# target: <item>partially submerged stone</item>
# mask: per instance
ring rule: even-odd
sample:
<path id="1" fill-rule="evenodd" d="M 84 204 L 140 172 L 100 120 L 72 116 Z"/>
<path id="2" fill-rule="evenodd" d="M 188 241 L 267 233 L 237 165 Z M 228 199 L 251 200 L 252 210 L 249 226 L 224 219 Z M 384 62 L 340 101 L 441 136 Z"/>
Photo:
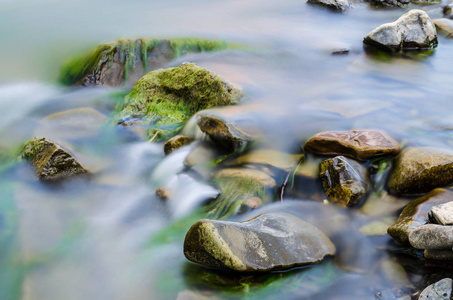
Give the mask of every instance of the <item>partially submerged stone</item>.
<path id="1" fill-rule="evenodd" d="M 426 195 L 411 202 L 405 207 L 394 225 L 388 228 L 388 234 L 397 241 L 403 244 L 408 244 L 409 240 L 408 236 L 412 230 L 428 223 L 429 221 L 429 213 L 432 207 L 441 204 L 449 202 L 453 200 L 453 192 L 448 190 L 439 188 L 434 190 Z"/>
<path id="2" fill-rule="evenodd" d="M 447 249 L 451 249 L 453 246 L 453 226 L 445 226 L 434 224 L 427 224 L 418 227 L 412 230 L 409 234 L 409 241 L 412 246 L 417 249 L 442 250 Z"/>
<path id="3" fill-rule="evenodd" d="M 344 11 L 348 9 L 351 5 L 349 1 L 347 0 L 308 0 L 307 3 L 320 6 L 323 6 L 336 11 Z"/>
<path id="4" fill-rule="evenodd" d="M 374 6 L 377 7 L 388 8 L 403 7 L 410 3 L 410 1 L 408 0 L 370 0 L 369 3 Z"/>
<path id="5" fill-rule="evenodd" d="M 444 18 L 440 18 L 442 19 L 437 19 L 433 20 L 434 25 L 435 24 L 438 33 L 445 36 L 450 39 L 453 38 L 453 20 L 448 19 Z M 450 6 L 445 6 L 448 7 Z"/>
<path id="6" fill-rule="evenodd" d="M 84 174 L 88 172 L 69 151 L 63 148 L 62 146 L 44 138 L 39 139 L 34 139 L 26 143 L 23 148 L 21 155 L 21 158 L 25 159 L 31 162 L 35 170 L 36 176 L 40 179 L 48 181 L 53 181 L 70 177 L 75 175 Z"/>
<path id="7" fill-rule="evenodd" d="M 452 201 L 447 203 L 434 206 L 431 209 L 431 213 L 434 218 L 438 224 L 445 225 L 453 225 L 453 198 Z"/>
<path id="8" fill-rule="evenodd" d="M 362 159 L 364 160 L 380 156 L 394 156 L 398 154 L 400 150 L 399 143 L 386 133 L 386 132 L 378 130 L 351 130 L 347 131 L 331 131 L 321 132 L 313 136 L 305 143 L 304 148 L 305 151 L 324 155 L 343 155 L 358 159 Z"/>
<path id="9" fill-rule="evenodd" d="M 140 118 L 142 123 L 150 127 L 148 135 L 152 141 L 160 141 L 174 136 L 183 126 L 188 119 L 199 110 L 220 106 L 236 104 L 242 95 L 241 91 L 215 74 L 192 63 L 184 63 L 177 67 L 157 70 L 148 73 L 139 80 L 131 92 L 125 99 L 124 106 L 114 116 L 115 121 L 125 117 L 131 117 Z"/>
<path id="10" fill-rule="evenodd" d="M 449 300 L 452 295 L 452 290 L 453 280 L 449 278 L 445 278 L 441 280 L 431 285 L 430 285 L 423 290 L 418 299 L 421 300 Z"/>
<path id="11" fill-rule="evenodd" d="M 430 49 L 437 46 L 437 37 L 436 28 L 426 12 L 417 9 L 413 9 L 394 22 L 381 25 L 367 35 L 364 39 L 364 43 L 373 46 L 394 52 L 402 50 L 409 50 Z"/>
<path id="12" fill-rule="evenodd" d="M 166 200 L 170 198 L 171 196 L 171 191 L 167 188 L 164 186 L 162 186 L 156 189 L 156 196 L 159 198 L 163 200 Z"/>
<path id="13" fill-rule="evenodd" d="M 272 167 L 286 171 L 292 170 L 295 165 L 299 160 L 303 158 L 303 155 L 292 154 L 281 152 L 276 150 L 268 149 L 255 149 L 230 161 L 227 161 L 222 164 L 230 166 L 240 165 L 257 164 L 268 165 Z"/>
<path id="14" fill-rule="evenodd" d="M 191 227 L 186 236 L 184 244 L 184 254 L 191 261 L 210 267 L 243 272 L 260 272 L 274 270 L 284 270 L 299 266 L 321 262 L 325 256 L 335 256 L 335 247 L 326 235 L 315 227 L 290 214 L 275 213 L 261 215 L 251 220 L 244 222 L 240 222 L 209 220 L 200 220 Z"/>
<path id="15" fill-rule="evenodd" d="M 222 41 L 213 41 L 194 39 L 150 39 L 141 38 L 137 39 L 120 39 L 111 43 L 103 44 L 93 49 L 86 54 L 69 61 L 62 67 L 60 81 L 64 84 L 69 85 L 100 86 L 122 86 L 124 83 L 128 86 L 134 86 L 135 82 L 149 71 L 157 69 L 174 59 L 188 53 L 223 50 L 227 48 L 227 44 Z"/>
<path id="16" fill-rule="evenodd" d="M 70 109 L 52 114 L 39 121 L 35 133 L 36 136 L 46 136 L 47 138 L 61 140 L 66 140 L 91 137 L 97 134 L 102 126 L 107 120 L 107 116 L 96 110 L 90 107 L 82 107 L 80 108 Z"/>
<path id="17" fill-rule="evenodd" d="M 387 186 L 390 192 L 402 195 L 418 194 L 427 192 L 437 187 L 443 187 L 453 182 L 453 151 L 446 149 L 427 147 L 410 147 L 403 150 L 397 158 L 393 169 L 390 175 Z"/>
<path id="18" fill-rule="evenodd" d="M 352 206 L 360 202 L 367 194 L 370 187 L 370 183 L 368 177 L 368 173 L 366 169 L 356 161 L 340 156 L 339 156 L 326 160 L 320 163 L 320 176 L 324 190 L 329 200 L 339 203 L 345 206 Z"/>
<path id="19" fill-rule="evenodd" d="M 424 250 L 424 257 L 426 260 L 443 261 L 447 261 L 452 262 L 453 260 L 453 252 L 451 249 L 447 250 L 433 250 L 428 249 Z"/>
<path id="20" fill-rule="evenodd" d="M 180 135 L 176 135 L 168 140 L 164 145 L 164 151 L 167 156 L 169 154 L 177 149 L 178 149 L 189 144 L 193 139 L 187 136 Z"/>

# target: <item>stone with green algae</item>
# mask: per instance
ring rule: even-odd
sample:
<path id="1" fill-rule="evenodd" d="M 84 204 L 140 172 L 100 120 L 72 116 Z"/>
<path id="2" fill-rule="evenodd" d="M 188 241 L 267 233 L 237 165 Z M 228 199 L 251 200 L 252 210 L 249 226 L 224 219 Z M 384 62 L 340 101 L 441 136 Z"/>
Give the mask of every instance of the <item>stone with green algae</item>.
<path id="1" fill-rule="evenodd" d="M 164 145 L 164 151 L 166 155 L 167 155 L 176 150 L 180 148 L 189 144 L 193 140 L 191 137 L 180 135 L 176 135 L 168 140 Z"/>
<path id="2" fill-rule="evenodd" d="M 261 272 L 275 270 L 283 270 L 305 265 L 319 263 L 327 256 L 335 255 L 336 250 L 334 245 L 326 235 L 314 226 L 292 215 L 283 213 L 270 213 L 258 216 L 251 220 L 244 222 L 223 221 L 203 219 L 197 222 L 189 229 L 184 242 L 184 254 L 189 260 L 209 267 L 244 272 Z"/>
<path id="3" fill-rule="evenodd" d="M 192 115 L 201 110 L 219 106 L 236 104 L 242 96 L 242 92 L 224 79 L 204 68 L 200 67 L 193 63 L 184 63 L 177 67 L 157 70 L 148 73 L 138 81 L 131 92 L 125 99 L 124 104 L 114 115 L 114 119 L 120 121 L 124 118 L 132 117 L 140 120 L 141 124 L 148 124 L 150 128 L 148 135 L 152 141 L 159 141 L 173 137 L 179 131 Z"/>
<path id="4" fill-rule="evenodd" d="M 390 175 L 387 185 L 389 192 L 400 195 L 409 195 L 425 193 L 430 191 L 435 188 L 445 186 L 453 182 L 453 150 L 430 147 L 410 147 L 403 150 L 396 159 L 394 167 Z"/>
<path id="5" fill-rule="evenodd" d="M 149 71 L 160 68 L 173 59 L 189 53 L 216 51 L 223 50 L 228 47 L 227 43 L 223 41 L 213 41 L 190 38 L 182 39 L 148 39 L 144 38 L 132 39 L 120 39 L 110 43 L 102 44 L 83 55 L 70 60 L 61 67 L 60 82 L 67 85 L 100 86 L 133 86 L 135 82 Z"/>
<path id="6" fill-rule="evenodd" d="M 88 173 L 87 169 L 78 161 L 70 151 L 62 146 L 44 138 L 37 139 L 35 138 L 25 144 L 21 152 L 21 158 L 30 161 L 34 168 L 36 176 L 40 179 L 48 181 L 54 181 L 70 177 L 76 175 Z"/>

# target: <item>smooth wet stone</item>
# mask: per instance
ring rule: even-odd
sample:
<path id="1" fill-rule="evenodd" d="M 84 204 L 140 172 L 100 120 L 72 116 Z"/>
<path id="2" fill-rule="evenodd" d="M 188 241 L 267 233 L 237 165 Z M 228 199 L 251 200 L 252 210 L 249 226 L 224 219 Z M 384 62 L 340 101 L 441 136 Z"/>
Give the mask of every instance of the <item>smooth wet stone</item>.
<path id="1" fill-rule="evenodd" d="M 418 299 L 421 300 L 449 300 L 452 294 L 452 288 L 453 280 L 449 278 L 445 278 L 425 288 L 421 293 Z"/>
<path id="2" fill-rule="evenodd" d="M 349 1 L 347 0 L 308 0 L 307 3 L 320 6 L 323 6 L 333 10 L 340 11 L 344 11 L 348 9 L 351 5 Z"/>
<path id="3" fill-rule="evenodd" d="M 248 199 L 244 202 L 244 206 L 249 207 L 247 208 L 255 209 L 261 207 L 263 204 L 263 202 L 261 198 L 255 196 Z"/>
<path id="4" fill-rule="evenodd" d="M 167 188 L 163 186 L 162 186 L 156 189 L 156 196 L 163 200 L 165 200 L 169 199 L 171 195 L 171 191 Z"/>
<path id="5" fill-rule="evenodd" d="M 200 220 L 191 227 L 186 236 L 184 244 L 184 254 L 188 260 L 210 267 L 231 270 L 239 272 L 260 272 L 274 270 L 284 270 L 299 266 L 321 262 L 325 256 L 335 256 L 335 247 L 328 237 L 317 228 L 290 214 L 275 213 L 261 215 L 251 220 L 243 222 L 208 220 Z"/>
<path id="6" fill-rule="evenodd" d="M 445 226 L 434 224 L 427 224 L 416 228 L 412 230 L 409 234 L 409 241 L 411 245 L 415 248 L 420 249 L 441 250 L 446 249 L 451 249 L 453 246 L 453 226 Z"/>
<path id="7" fill-rule="evenodd" d="M 246 153 L 230 161 L 225 161 L 224 165 L 230 166 L 250 164 L 257 164 L 268 165 L 272 167 L 286 171 L 292 170 L 297 163 L 303 158 L 303 155 L 298 155 L 290 154 L 274 150 L 268 149 L 257 149 Z"/>
<path id="8" fill-rule="evenodd" d="M 444 18 L 440 18 L 442 19 L 437 19 L 433 20 L 434 25 L 435 24 L 438 33 L 445 36 L 450 39 L 453 38 L 453 20 L 448 19 Z"/>
<path id="9" fill-rule="evenodd" d="M 434 206 L 431 209 L 431 213 L 434 218 L 438 224 L 445 225 L 453 225 L 453 199 L 452 201 L 447 203 Z"/>
<path id="10" fill-rule="evenodd" d="M 342 155 L 364 160 L 379 156 L 394 156 L 398 154 L 400 150 L 399 143 L 386 133 L 386 132 L 378 130 L 351 130 L 347 131 L 331 131 L 321 132 L 313 136 L 305 143 L 304 148 L 305 151 L 324 155 Z"/>
<path id="11" fill-rule="evenodd" d="M 408 0 L 371 0 L 368 2 L 372 5 L 377 7 L 388 8 L 403 7 L 410 3 L 410 1 Z"/>
<path id="12" fill-rule="evenodd" d="M 448 16 L 452 14 L 453 10 L 453 3 L 451 3 L 449 4 L 444 7 L 443 8 L 443 12 L 444 16 Z"/>
<path id="13" fill-rule="evenodd" d="M 227 168 L 221 170 L 214 175 L 214 179 L 229 178 L 235 178 L 243 180 L 253 180 L 261 184 L 266 187 L 271 188 L 276 187 L 276 181 L 272 176 L 267 173 L 260 170 L 245 168 Z"/>
<path id="14" fill-rule="evenodd" d="M 62 179 L 81 174 L 84 174 L 88 172 L 74 156 L 68 150 L 53 142 L 44 138 L 39 139 L 34 139 L 26 143 L 23 148 L 21 155 L 22 158 L 31 162 L 35 170 L 36 176 L 40 179 L 48 181 L 53 181 Z"/>
<path id="15" fill-rule="evenodd" d="M 67 62 L 62 68 L 60 81 L 65 84 L 70 85 L 97 86 L 133 86 L 135 82 L 148 72 L 162 67 L 173 59 L 188 53 L 192 53 L 225 50 L 228 45 L 222 41 L 213 41 L 194 39 L 150 39 L 140 38 L 138 39 L 120 39 L 110 43 L 100 45 L 84 55 L 73 59 Z"/>
<path id="16" fill-rule="evenodd" d="M 388 190 L 392 193 L 400 195 L 407 195 L 425 193 L 437 187 L 443 187 L 453 182 L 453 151 L 447 149 L 428 147 L 410 147 L 403 150 L 396 159 L 395 163 L 387 184 Z"/>
<path id="17" fill-rule="evenodd" d="M 413 9 L 394 22 L 381 25 L 367 35 L 364 39 L 364 43 L 373 46 L 394 52 L 402 50 L 429 49 L 437 46 L 437 35 L 435 26 L 429 17 L 423 10 Z"/>
<path id="18" fill-rule="evenodd" d="M 176 150 L 177 149 L 178 149 L 189 144 L 193 139 L 187 136 L 177 135 L 167 141 L 164 145 L 164 151 L 166 155 L 167 155 Z"/>
<path id="19" fill-rule="evenodd" d="M 397 241 L 403 244 L 408 244 L 409 240 L 408 236 L 412 230 L 429 223 L 429 214 L 432 207 L 441 204 L 449 202 L 453 200 L 453 192 L 443 189 L 438 188 L 424 196 L 412 201 L 405 207 L 394 225 L 388 228 L 388 234 Z"/>
<path id="20" fill-rule="evenodd" d="M 320 163 L 320 176 L 323 188 L 329 200 L 339 203 L 346 206 L 352 206 L 358 203 L 367 195 L 370 185 L 367 169 L 355 161 L 342 156 L 339 156 L 326 160 Z"/>
<path id="21" fill-rule="evenodd" d="M 49 139 L 58 140 L 67 140 L 91 137 L 99 133 L 102 125 L 107 121 L 108 117 L 96 110 L 90 107 L 79 108 L 71 109 L 49 115 L 38 122 L 37 127 L 34 133 L 35 136 L 44 136 Z"/>
<path id="22" fill-rule="evenodd" d="M 451 249 L 447 250 L 438 250 L 426 249 L 424 252 L 424 258 L 429 260 L 446 261 L 453 261 L 453 252 Z"/>
<path id="23" fill-rule="evenodd" d="M 387 235 L 387 229 L 395 222 L 395 218 L 391 217 L 387 217 L 382 219 L 371 222 L 362 226 L 359 231 L 363 234 L 367 235 L 368 236 L 382 236 Z"/>
<path id="24" fill-rule="evenodd" d="M 113 119 L 124 125 L 123 118 L 134 118 L 149 127 L 148 136 L 151 141 L 161 141 L 169 139 L 178 133 L 189 119 L 198 111 L 215 107 L 237 104 L 243 94 L 239 89 L 225 79 L 218 76 L 212 72 L 193 63 L 183 63 L 177 67 L 155 70 L 148 73 L 137 82 L 132 90 L 125 98 L 123 106 L 118 108 L 113 115 Z"/>

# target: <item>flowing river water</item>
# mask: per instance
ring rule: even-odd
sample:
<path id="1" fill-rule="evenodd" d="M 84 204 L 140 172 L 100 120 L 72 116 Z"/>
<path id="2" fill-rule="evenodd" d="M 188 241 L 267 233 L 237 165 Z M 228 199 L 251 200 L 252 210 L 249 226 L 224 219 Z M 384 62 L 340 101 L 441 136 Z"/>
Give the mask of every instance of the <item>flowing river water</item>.
<path id="1" fill-rule="evenodd" d="M 302 142 L 321 130 L 363 128 L 384 129 L 400 142 L 413 145 L 453 146 L 453 83 L 453 42 L 439 35 L 439 46 L 433 51 L 390 56 L 384 53 L 365 51 L 362 41 L 364 36 L 381 24 L 394 21 L 409 9 L 419 7 L 411 4 L 407 9 L 375 10 L 362 3 L 342 14 L 306 4 L 304 0 L 253 0 L 249 1 L 227 0 L 108 1 L 2 0 L 0 4 L 0 147 L 10 149 L 34 136 L 40 120 L 49 114 L 74 108 L 92 107 L 108 116 L 119 98 L 128 91 L 105 88 L 68 88 L 57 84 L 59 70 L 64 61 L 96 45 L 124 37 L 156 37 L 161 38 L 192 37 L 221 40 L 246 46 L 249 50 L 232 50 L 206 54 L 192 54 L 172 61 L 168 66 L 176 66 L 187 60 L 207 68 L 241 87 L 247 96 L 244 102 L 266 108 L 248 116 L 258 122 L 268 144 L 281 151 L 300 152 Z M 213 188 L 188 176 L 178 176 L 190 146 L 165 157 L 162 144 L 139 141 L 124 130 L 106 125 L 90 138 L 76 138 L 68 131 L 66 137 L 99 171 L 88 179 L 76 179 L 57 184 L 46 184 L 35 179 L 32 168 L 23 162 L 0 167 L 0 300 L 169 299 L 273 299 L 373 299 L 390 291 L 413 293 L 432 277 L 448 275 L 448 271 L 426 268 L 416 255 L 407 255 L 386 235 L 366 236 L 358 229 L 384 216 L 394 218 L 406 202 L 381 202 L 368 209 L 342 209 L 314 201 L 289 198 L 233 218 L 245 220 L 265 211 L 287 211 L 314 222 L 335 223 L 339 218 L 342 228 L 333 240 L 341 254 L 320 264 L 285 272 L 240 275 L 208 269 L 188 262 L 182 252 L 184 236 L 191 224 L 203 216 L 198 209 L 201 202 L 216 193 Z M 155 196 L 156 187 L 173 183 L 179 187 L 177 203 L 165 203 Z M 434 18 L 441 16 L 439 5 L 421 6 Z M 348 55 L 330 55 L 333 49 L 350 49 Z"/>

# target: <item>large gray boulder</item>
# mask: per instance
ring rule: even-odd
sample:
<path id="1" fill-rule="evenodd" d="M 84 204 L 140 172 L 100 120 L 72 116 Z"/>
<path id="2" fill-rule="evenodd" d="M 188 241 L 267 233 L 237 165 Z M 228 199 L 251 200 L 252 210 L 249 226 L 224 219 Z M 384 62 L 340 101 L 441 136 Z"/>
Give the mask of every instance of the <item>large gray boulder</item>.
<path id="1" fill-rule="evenodd" d="M 274 270 L 283 270 L 298 266 L 321 262 L 325 256 L 331 256 L 335 254 L 335 246 L 325 234 L 315 227 L 290 214 L 278 213 L 262 214 L 251 220 L 243 222 L 208 220 L 201 220 L 195 223 L 187 233 L 184 244 L 184 254 L 191 261 L 210 267 L 245 272 L 260 272 Z"/>
<path id="2" fill-rule="evenodd" d="M 410 232 L 409 237 L 409 241 L 411 245 L 415 248 L 419 249 L 438 250 L 451 249 L 453 246 L 453 226 L 445 226 L 434 224 L 427 224 L 414 229 Z"/>
<path id="3" fill-rule="evenodd" d="M 421 300 L 449 300 L 452 294 L 452 290 L 453 280 L 449 278 L 445 278 L 429 286 L 423 290 L 418 299 Z"/>
<path id="4" fill-rule="evenodd" d="M 438 45 L 437 34 L 435 26 L 425 11 L 413 9 L 394 22 L 381 25 L 367 35 L 364 39 L 364 43 L 373 46 L 394 52 L 403 50 L 430 49 Z"/>

